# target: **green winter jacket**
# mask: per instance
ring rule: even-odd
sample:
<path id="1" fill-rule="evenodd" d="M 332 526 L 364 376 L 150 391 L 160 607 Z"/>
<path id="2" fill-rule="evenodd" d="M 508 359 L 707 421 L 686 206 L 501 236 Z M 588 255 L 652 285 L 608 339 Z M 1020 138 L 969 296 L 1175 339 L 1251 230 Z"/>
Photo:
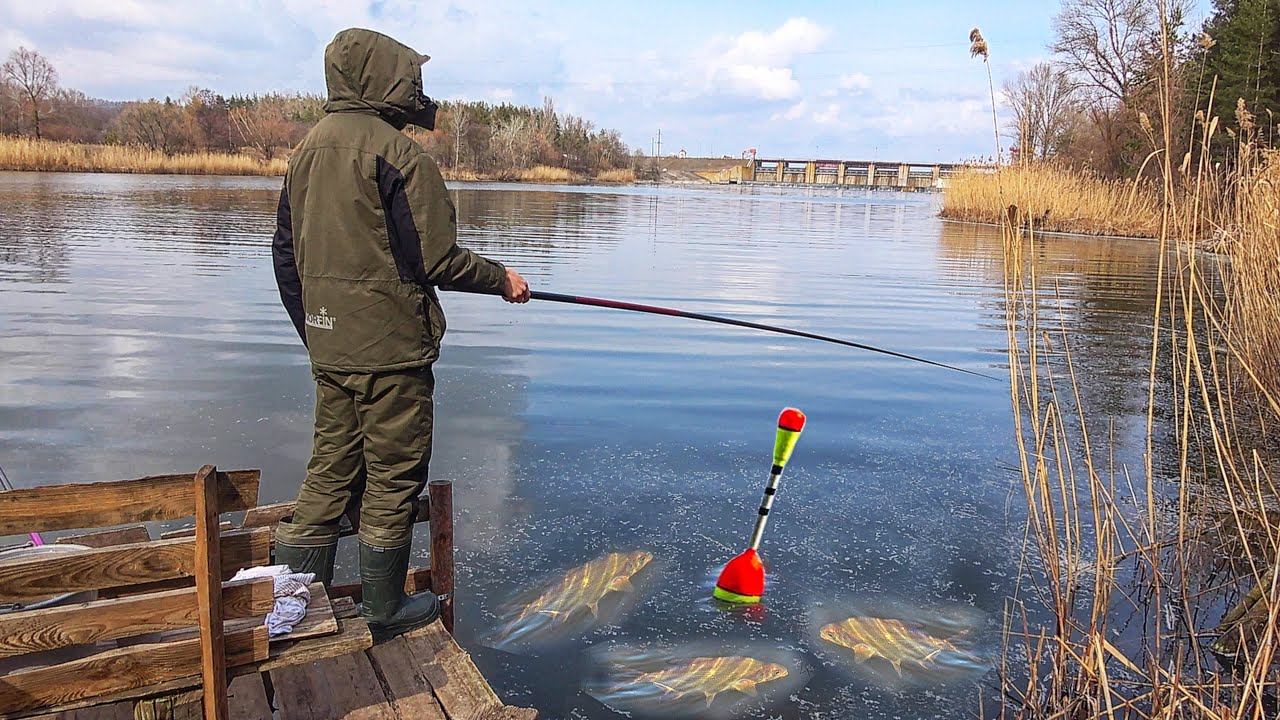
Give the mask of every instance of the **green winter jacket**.
<path id="1" fill-rule="evenodd" d="M 501 293 L 505 280 L 505 267 L 457 245 L 456 211 L 435 162 L 400 129 L 423 111 L 428 100 L 422 93 L 421 65 L 427 58 L 385 35 L 362 29 L 341 31 L 324 51 L 328 97 L 325 114 L 291 156 L 279 204 L 272 254 L 281 298 L 317 370 L 372 372 L 424 366 L 437 360 L 446 321 L 435 287 Z"/>

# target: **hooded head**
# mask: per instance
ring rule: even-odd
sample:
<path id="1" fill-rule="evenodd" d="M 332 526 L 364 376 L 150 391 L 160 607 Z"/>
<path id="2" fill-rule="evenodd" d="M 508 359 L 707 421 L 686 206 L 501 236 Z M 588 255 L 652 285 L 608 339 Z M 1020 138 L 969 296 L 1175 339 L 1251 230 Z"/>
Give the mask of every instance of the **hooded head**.
<path id="1" fill-rule="evenodd" d="M 326 48 L 324 57 L 328 100 L 325 107 L 326 112 L 354 112 L 378 115 L 399 129 L 408 124 L 414 124 L 429 130 L 434 128 L 436 105 L 423 91 L 421 65 L 430 58 L 385 35 L 366 29 L 354 28 L 340 31 Z"/>

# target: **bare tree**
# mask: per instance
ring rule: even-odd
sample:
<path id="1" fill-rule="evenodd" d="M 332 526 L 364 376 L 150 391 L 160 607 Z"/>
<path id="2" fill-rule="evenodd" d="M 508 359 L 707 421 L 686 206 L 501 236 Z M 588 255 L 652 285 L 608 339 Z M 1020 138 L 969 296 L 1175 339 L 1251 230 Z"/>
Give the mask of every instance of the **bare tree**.
<path id="1" fill-rule="evenodd" d="M 40 53 L 20 46 L 18 49 L 10 53 L 8 60 L 0 68 L 0 76 L 12 83 L 19 91 L 28 105 L 35 136 L 41 139 L 40 120 L 42 108 L 58 90 L 58 75 L 52 64 Z"/>
<path id="2" fill-rule="evenodd" d="M 21 131 L 21 104 L 16 86 L 5 77 L 0 77 L 0 135 L 17 134 Z"/>
<path id="3" fill-rule="evenodd" d="M 534 132 L 527 118 L 518 114 L 502 122 L 495 128 L 492 139 L 494 153 L 497 157 L 499 167 L 522 169 L 528 167 L 535 141 Z"/>
<path id="4" fill-rule="evenodd" d="M 1065 0 L 1052 25 L 1056 38 L 1049 48 L 1060 56 L 1067 70 L 1078 76 L 1102 97 L 1122 103 L 1128 99 L 1145 65 L 1144 60 L 1152 50 L 1151 43 L 1159 28 L 1158 5 L 1150 0 Z"/>
<path id="5" fill-rule="evenodd" d="M 454 145 L 454 167 L 460 167 L 460 153 L 464 138 L 466 137 L 470 121 L 465 105 L 459 105 L 453 123 Z"/>
<path id="6" fill-rule="evenodd" d="M 1048 63 L 1039 63 L 1029 70 L 1021 72 L 1015 79 L 1005 81 L 1003 93 L 1014 113 L 1013 129 L 1021 157 L 1045 159 L 1058 153 L 1069 139 L 1079 116 L 1075 85 L 1064 68 Z"/>
<path id="7" fill-rule="evenodd" d="M 168 100 L 161 102 L 153 99 L 148 101 L 131 103 L 117 116 L 115 124 L 118 134 L 126 143 L 144 146 L 168 154 L 181 150 L 189 145 L 191 135 L 186 117 L 180 107 Z"/>
<path id="8" fill-rule="evenodd" d="M 288 99 L 272 96 L 259 99 L 250 106 L 233 107 L 229 112 L 231 123 L 243 144 L 258 149 L 266 160 L 273 159 L 277 150 L 290 147 L 294 138 L 299 132 L 299 125 L 293 118 Z"/>

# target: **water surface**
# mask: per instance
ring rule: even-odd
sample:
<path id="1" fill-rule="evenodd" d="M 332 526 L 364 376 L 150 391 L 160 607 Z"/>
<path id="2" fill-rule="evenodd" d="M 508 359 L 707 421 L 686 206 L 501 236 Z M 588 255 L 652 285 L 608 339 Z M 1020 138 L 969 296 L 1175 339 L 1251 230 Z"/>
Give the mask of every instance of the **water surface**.
<path id="1" fill-rule="evenodd" d="M 805 682 L 746 707 L 759 717 L 952 717 L 977 710 L 975 680 L 896 685 L 851 666 L 819 641 L 811 620 L 857 609 L 903 614 L 959 612 L 978 621 L 979 644 L 994 653 L 1004 599 L 1012 592 L 1022 535 L 1020 490 L 1007 385 L 836 346 L 683 320 L 539 303 L 511 307 L 491 297 L 445 295 L 450 328 L 437 370 L 437 429 L 432 474 L 456 479 L 459 636 L 505 701 L 539 707 L 549 719 L 619 717 L 579 688 L 595 655 L 613 646 L 768 648 L 798 661 Z M 193 470 L 203 464 L 263 469 L 262 503 L 293 499 L 309 452 L 312 391 L 306 355 L 279 303 L 269 259 L 278 179 L 0 173 L 0 463 L 19 487 Z M 1002 246 L 996 231 L 938 221 L 937 196 L 741 187 L 564 188 L 469 184 L 454 187 L 464 243 L 516 267 L 539 289 L 667 305 L 829 334 L 1006 377 Z M 1091 403 L 1113 420 L 1121 455 L 1140 450 L 1156 250 L 1145 242 L 1046 237 L 1035 257 L 1043 284 L 1059 296 Z M 572 641 L 526 654 L 499 652 L 478 643 L 508 597 L 607 552 L 649 550 L 657 570 L 625 612 Z M 785 406 L 800 407 L 810 420 L 782 483 L 762 550 L 771 566 L 766 606 L 757 613 L 724 613 L 706 601 L 713 575 L 745 542 L 766 475 L 777 413 Z M 353 576 L 351 548 L 344 548 L 339 576 Z"/>

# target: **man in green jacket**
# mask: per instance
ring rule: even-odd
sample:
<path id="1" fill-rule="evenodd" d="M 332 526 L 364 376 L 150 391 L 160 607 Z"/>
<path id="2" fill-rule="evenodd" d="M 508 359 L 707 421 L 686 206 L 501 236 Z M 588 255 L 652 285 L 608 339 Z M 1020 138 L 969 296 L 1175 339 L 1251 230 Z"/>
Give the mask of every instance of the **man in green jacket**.
<path id="1" fill-rule="evenodd" d="M 450 288 L 499 294 L 512 303 L 528 302 L 529 286 L 518 273 L 457 245 L 456 211 L 435 162 L 401 130 L 409 124 L 433 130 L 437 105 L 423 93 L 421 65 L 429 58 L 384 35 L 363 28 L 339 32 L 325 50 L 326 113 L 291 156 L 279 204 L 272 256 L 282 301 L 309 353 L 317 391 L 313 452 L 292 518 L 278 523 L 275 559 L 299 572 L 313 572 L 327 585 L 331 580 L 341 517 L 349 507 L 359 507 L 359 556 L 363 598 L 361 610 L 377 637 L 390 637 L 426 623 L 438 616 L 438 600 L 430 593 L 408 596 L 403 589 L 409 561 L 416 501 L 426 481 L 432 441 L 434 379 L 431 366 L 438 356 L 446 321 L 435 288 Z"/>

